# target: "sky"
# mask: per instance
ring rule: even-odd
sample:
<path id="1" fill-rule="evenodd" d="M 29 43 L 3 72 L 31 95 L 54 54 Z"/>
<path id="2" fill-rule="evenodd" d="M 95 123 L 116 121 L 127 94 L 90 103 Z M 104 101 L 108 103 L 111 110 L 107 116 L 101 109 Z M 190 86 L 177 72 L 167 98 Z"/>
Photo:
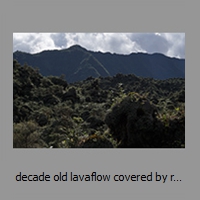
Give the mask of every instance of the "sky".
<path id="1" fill-rule="evenodd" d="M 13 33 L 13 52 L 18 51 L 26 52 L 32 54 L 41 52 L 45 50 L 61 49 L 65 49 L 71 46 L 76 44 L 80 45 L 88 50 L 114 53 L 121 54 L 127 54 L 140 52 L 149 53 L 161 53 L 165 55 L 170 57 L 183 58 L 185 59 L 185 33 Z"/>

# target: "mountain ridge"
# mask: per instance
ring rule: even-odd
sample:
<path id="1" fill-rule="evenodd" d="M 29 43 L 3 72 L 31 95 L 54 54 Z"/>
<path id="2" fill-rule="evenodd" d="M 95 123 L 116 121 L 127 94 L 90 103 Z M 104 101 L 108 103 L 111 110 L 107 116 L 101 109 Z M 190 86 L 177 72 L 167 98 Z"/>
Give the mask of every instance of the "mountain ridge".
<path id="1" fill-rule="evenodd" d="M 13 58 L 23 65 L 25 63 L 33 67 L 39 68 L 41 74 L 45 76 L 60 76 L 64 74 L 68 82 L 75 82 L 83 80 L 91 76 L 95 78 L 100 76 L 105 77 L 109 76 L 113 76 L 119 73 L 124 74 L 135 74 L 136 76 L 153 78 L 156 79 L 181 78 L 185 78 L 185 59 L 171 58 L 159 53 L 150 54 L 144 53 L 131 53 L 127 55 L 107 52 L 95 52 L 87 49 L 79 45 L 74 45 L 66 49 L 58 50 L 46 50 L 39 53 L 33 54 L 28 53 L 19 51 L 13 52 Z"/>

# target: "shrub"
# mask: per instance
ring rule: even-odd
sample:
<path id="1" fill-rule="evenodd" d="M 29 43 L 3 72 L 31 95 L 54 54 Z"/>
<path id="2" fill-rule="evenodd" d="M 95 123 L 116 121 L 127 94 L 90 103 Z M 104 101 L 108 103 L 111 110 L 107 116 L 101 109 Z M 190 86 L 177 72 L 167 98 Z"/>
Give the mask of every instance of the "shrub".
<path id="1" fill-rule="evenodd" d="M 182 147 L 184 143 L 185 136 L 184 123 L 184 118 L 174 120 L 170 119 L 167 115 L 163 115 L 163 120 L 157 117 L 157 109 L 147 98 L 136 93 L 132 93 L 126 97 L 119 103 L 115 105 L 110 113 L 108 113 L 105 119 L 105 122 L 108 126 L 110 130 L 111 135 L 120 143 L 117 147 L 136 148 L 157 148 L 166 147 Z"/>
<path id="2" fill-rule="evenodd" d="M 27 148 L 44 147 L 46 144 L 40 139 L 40 135 L 41 135 L 39 131 L 38 125 L 33 121 L 29 121 L 25 122 L 21 122 L 17 124 L 14 124 L 13 131 L 14 131 L 13 138 L 13 147 L 16 148 Z"/>

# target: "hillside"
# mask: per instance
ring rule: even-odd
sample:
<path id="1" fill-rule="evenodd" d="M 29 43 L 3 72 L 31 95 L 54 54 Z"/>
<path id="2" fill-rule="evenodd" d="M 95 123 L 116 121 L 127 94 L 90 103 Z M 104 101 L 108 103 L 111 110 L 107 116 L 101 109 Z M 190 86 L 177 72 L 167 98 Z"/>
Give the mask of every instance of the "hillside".
<path id="1" fill-rule="evenodd" d="M 89 51 L 86 49 L 78 45 L 75 45 L 67 49 L 61 50 L 50 50 L 35 54 L 31 54 L 18 51 L 13 53 L 13 58 L 17 60 L 20 64 L 24 65 L 25 63 L 30 66 L 39 68 L 40 72 L 43 76 L 58 76 L 65 75 L 65 79 L 70 83 L 83 80 L 91 76 L 95 78 L 98 77 L 103 77 L 114 76 L 119 73 L 124 74 L 134 74 L 141 77 L 148 77 L 162 80 L 170 78 L 185 78 L 185 60 L 183 59 L 170 58 L 158 53 L 154 54 L 136 53 L 132 53 L 129 55 L 122 55 Z"/>
<path id="2" fill-rule="evenodd" d="M 51 147 L 56 148 L 185 148 L 185 79 L 181 78 L 175 78 L 164 80 L 156 80 L 152 78 L 142 78 L 132 74 L 125 75 L 119 74 L 112 77 L 101 77 L 97 78 L 89 77 L 85 80 L 74 83 L 68 83 L 64 79 L 54 76 L 42 76 L 38 70 L 26 65 L 21 65 L 15 60 L 13 60 L 13 148 L 47 148 Z M 104 72 L 103 68 L 99 68 Z"/>

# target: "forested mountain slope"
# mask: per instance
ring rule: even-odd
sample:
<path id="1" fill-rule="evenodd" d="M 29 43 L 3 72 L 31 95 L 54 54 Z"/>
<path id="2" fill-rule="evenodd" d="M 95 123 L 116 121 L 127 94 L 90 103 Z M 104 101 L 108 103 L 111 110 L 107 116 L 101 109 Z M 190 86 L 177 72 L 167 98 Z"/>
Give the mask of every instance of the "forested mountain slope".
<path id="1" fill-rule="evenodd" d="M 35 54 L 31 54 L 17 51 L 13 54 L 13 58 L 17 60 L 20 64 L 24 65 L 25 63 L 30 66 L 39 68 L 40 72 L 43 76 L 58 76 L 65 75 L 65 78 L 69 83 L 83 80 L 91 76 L 95 78 L 98 77 L 104 77 L 113 76 L 119 73 L 124 74 L 134 74 L 141 77 L 146 77 L 163 80 L 170 78 L 185 78 L 185 59 L 170 58 L 158 53 L 154 54 L 136 53 L 132 53 L 129 55 L 122 55 L 89 51 L 79 45 L 75 45 L 67 49 L 61 50 L 50 50 Z"/>

